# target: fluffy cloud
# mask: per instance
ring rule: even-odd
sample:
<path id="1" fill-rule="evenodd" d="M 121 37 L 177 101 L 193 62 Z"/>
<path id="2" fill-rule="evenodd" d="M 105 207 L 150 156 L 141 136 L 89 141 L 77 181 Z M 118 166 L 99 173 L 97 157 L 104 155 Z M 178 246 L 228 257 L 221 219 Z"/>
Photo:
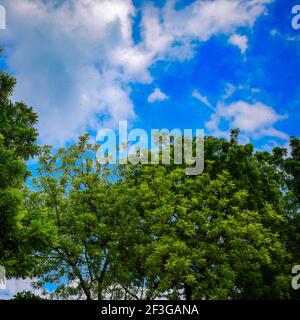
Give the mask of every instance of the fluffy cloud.
<path id="1" fill-rule="evenodd" d="M 48 2 L 24 0 L 15 0 L 6 3 L 10 23 L 4 37 L 9 45 L 8 64 L 17 77 L 18 83 L 16 90 L 15 99 L 24 100 L 34 106 L 40 115 L 39 130 L 43 142 L 57 144 L 62 144 L 82 133 L 87 129 L 96 129 L 104 122 L 111 124 L 115 123 L 120 119 L 134 119 L 135 115 L 133 105 L 130 98 L 130 89 L 124 79 L 131 72 L 130 65 L 127 70 L 120 70 L 111 57 L 111 52 L 131 44 L 131 20 L 135 10 L 130 1 L 123 0 L 97 1 L 82 0 L 78 1 L 68 0 L 57 6 L 52 2 Z"/>
<path id="2" fill-rule="evenodd" d="M 25 280 L 17 279 L 10 279 L 6 281 L 6 289 L 4 290 L 0 290 L 0 299 L 4 299 L 5 300 L 10 299 L 19 292 L 28 291 L 38 295 L 42 295 L 42 290 L 34 289 L 33 288 L 33 281 L 29 279 L 23 279 Z"/>
<path id="3" fill-rule="evenodd" d="M 174 5 L 175 1 L 168 1 L 166 6 L 161 11 L 152 6 L 148 6 L 145 11 L 143 22 L 143 31 L 145 42 L 145 47 L 156 56 L 162 57 L 166 55 L 171 56 L 180 54 L 179 58 L 185 58 L 184 53 L 186 53 L 186 58 L 189 58 L 193 47 L 192 42 L 196 40 L 201 41 L 206 41 L 212 36 L 220 33 L 225 34 L 229 34 L 236 30 L 236 28 L 243 26 L 250 27 L 254 24 L 256 18 L 264 12 L 266 8 L 266 4 L 272 2 L 269 0 L 256 0 L 252 1 L 240 0 L 226 0 L 204 1 L 198 0 L 180 10 L 176 10 Z M 180 46 L 183 50 L 183 54 L 180 50 L 175 50 Z"/>
<path id="4" fill-rule="evenodd" d="M 148 100 L 149 103 L 153 103 L 159 101 L 163 101 L 168 99 L 168 96 L 162 92 L 159 88 L 157 88 L 149 95 Z"/>
<path id="5" fill-rule="evenodd" d="M 232 34 L 228 41 L 228 42 L 233 45 L 238 47 L 241 51 L 243 53 L 245 53 L 247 51 L 248 47 L 248 38 L 245 36 L 237 34 Z"/>
<path id="6" fill-rule="evenodd" d="M 8 65 L 18 79 L 15 99 L 23 100 L 34 106 L 40 116 L 39 130 L 42 143 L 62 144 L 74 138 L 88 129 L 97 130 L 102 126 L 115 126 L 118 120 L 134 120 L 136 116 L 130 96 L 130 83 L 135 82 L 151 83 L 152 79 L 149 69 L 156 61 L 164 59 L 186 60 L 193 57 L 196 42 L 204 41 L 217 34 L 232 34 L 240 27 L 251 27 L 255 21 L 265 10 L 270 0 L 222 0 L 208 1 L 196 0 L 192 4 L 176 10 L 175 1 L 169 0 L 161 9 L 147 3 L 141 10 L 142 20 L 140 25 L 141 41 L 136 44 L 133 39 L 133 20 L 136 10 L 131 0 L 68 0 L 64 1 L 16 0 L 12 1 L 4 0 L 9 22 L 7 30 L 3 33 L 4 43 L 8 44 Z"/>
<path id="7" fill-rule="evenodd" d="M 251 104 L 244 101 L 238 101 L 226 106 L 224 103 L 219 103 L 216 109 L 216 113 L 214 113 L 206 124 L 206 128 L 217 136 L 227 137 L 228 131 L 220 130 L 221 122 L 223 122 L 227 125 L 228 129 L 233 128 L 239 128 L 244 136 L 249 138 L 258 139 L 267 136 L 275 137 L 284 140 L 288 140 L 289 136 L 285 133 L 274 128 L 275 123 L 286 118 L 287 117 L 277 114 L 273 108 L 262 103 L 258 102 Z"/>

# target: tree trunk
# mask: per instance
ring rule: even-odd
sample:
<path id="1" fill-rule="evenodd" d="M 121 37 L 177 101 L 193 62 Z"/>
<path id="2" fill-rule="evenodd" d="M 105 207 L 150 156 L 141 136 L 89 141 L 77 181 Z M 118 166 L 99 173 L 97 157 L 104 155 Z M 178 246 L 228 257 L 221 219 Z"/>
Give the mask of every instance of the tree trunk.
<path id="1" fill-rule="evenodd" d="M 184 287 L 185 296 L 186 300 L 192 300 L 192 287 L 188 285 L 185 284 Z"/>

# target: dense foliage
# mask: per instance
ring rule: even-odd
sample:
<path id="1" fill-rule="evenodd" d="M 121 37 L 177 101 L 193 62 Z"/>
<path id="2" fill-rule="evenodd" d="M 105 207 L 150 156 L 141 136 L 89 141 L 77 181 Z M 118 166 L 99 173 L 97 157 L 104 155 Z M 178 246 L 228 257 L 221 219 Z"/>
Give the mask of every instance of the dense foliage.
<path id="1" fill-rule="evenodd" d="M 0 227 L 0 264 L 4 265 L 9 273 L 13 268 L 13 274 L 18 275 L 23 273 L 24 269 L 23 267 L 18 268 L 14 263 L 14 268 L 8 261 L 12 261 L 12 257 L 22 255 L 20 245 L 23 240 L 18 238 L 18 224 L 21 214 L 21 207 L 23 195 L 21 191 L 29 172 L 24 161 L 37 153 L 37 147 L 36 142 L 37 132 L 34 126 L 37 122 L 37 115 L 25 104 L 21 102 L 13 102 L 9 99 L 13 93 L 13 90 L 16 83 L 15 79 L 4 72 L 0 72 Z"/>
<path id="2" fill-rule="evenodd" d="M 205 138 L 205 172 L 198 176 L 186 176 L 184 166 L 130 165 L 113 168 L 101 166 L 94 161 L 95 146 L 89 144 L 87 136 L 80 138 L 79 142 L 54 154 L 48 146 L 43 149 L 37 176 L 33 180 L 34 190 L 26 190 L 26 215 L 23 220 L 24 236 L 32 247 L 37 244 L 35 258 L 39 260 L 36 272 L 40 279 L 39 286 L 51 281 L 58 284 L 54 295 L 64 298 L 82 296 L 88 299 L 118 298 L 151 299 L 158 297 L 196 299 L 248 299 L 295 298 L 295 292 L 291 288 L 291 269 L 298 259 L 297 244 L 299 240 L 299 206 L 297 188 L 298 161 L 293 160 L 300 142 L 295 138 L 291 139 L 292 155 L 288 157 L 283 149 L 275 149 L 273 154 L 265 152 L 254 152 L 253 145 L 238 145 L 237 133 L 233 131 L 231 141 L 209 137 Z"/>
<path id="3" fill-rule="evenodd" d="M 23 292 L 19 292 L 15 295 L 14 296 L 12 300 L 17 300 L 19 301 L 23 300 L 27 301 L 32 300 L 43 300 L 43 298 L 28 291 L 21 291 Z"/>

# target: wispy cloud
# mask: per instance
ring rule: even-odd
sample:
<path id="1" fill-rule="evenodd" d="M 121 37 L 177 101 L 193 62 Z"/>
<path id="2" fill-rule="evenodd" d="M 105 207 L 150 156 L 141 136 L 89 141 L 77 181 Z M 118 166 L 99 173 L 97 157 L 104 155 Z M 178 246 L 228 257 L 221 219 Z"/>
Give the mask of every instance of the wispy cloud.
<path id="1" fill-rule="evenodd" d="M 205 105 L 210 108 L 214 111 L 216 111 L 216 110 L 209 101 L 207 97 L 202 95 L 201 94 L 198 90 L 194 90 L 192 94 L 192 96 Z"/>

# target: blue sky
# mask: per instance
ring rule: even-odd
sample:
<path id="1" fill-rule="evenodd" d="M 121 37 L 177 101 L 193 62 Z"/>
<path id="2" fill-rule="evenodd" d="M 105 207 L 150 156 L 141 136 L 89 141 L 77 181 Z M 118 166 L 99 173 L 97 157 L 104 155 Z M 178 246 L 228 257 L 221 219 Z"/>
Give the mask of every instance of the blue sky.
<path id="1" fill-rule="evenodd" d="M 197 0 L 67 0 L 63 1 L 31 0 L 0 0 L 0 4 L 6 8 L 7 20 L 7 30 L 0 30 L 0 45 L 6 49 L 0 61 L 0 68 L 13 74 L 19 80 L 13 99 L 22 100 L 33 106 L 40 117 L 39 126 L 40 144 L 52 144 L 56 147 L 68 144 L 87 131 L 93 134 L 102 128 L 117 128 L 118 120 L 128 120 L 131 127 L 147 129 L 204 128 L 205 133 L 227 138 L 230 128 L 241 128 L 241 142 L 253 142 L 257 149 L 271 150 L 274 145 L 287 146 L 289 136 L 299 136 L 300 106 L 300 30 L 294 30 L 291 25 L 293 17 L 291 10 L 300 0 L 217 0 L 213 1 Z M 29 285 L 11 279 L 8 295 L 26 289 Z"/>
<path id="2" fill-rule="evenodd" d="M 148 129 L 155 128 L 204 128 L 206 133 L 226 138 L 230 129 L 238 126 L 241 130 L 241 142 L 253 142 L 258 149 L 270 149 L 275 145 L 287 145 L 289 135 L 299 136 L 299 110 L 300 92 L 299 81 L 300 47 L 300 30 L 294 30 L 291 25 L 292 16 L 291 9 L 298 1 L 272 0 L 218 0 L 214 1 L 186 0 L 171 1 L 165 0 L 150 1 L 140 0 L 83 1 L 1 0 L 7 11 L 7 30 L 0 31 L 0 40 L 6 51 L 0 67 L 16 75 L 18 82 L 14 99 L 23 100 L 34 107 L 40 116 L 39 130 L 40 142 L 60 146 L 72 141 L 86 131 L 95 132 L 103 127 L 116 128 L 119 120 L 128 120 L 132 127 Z"/>

